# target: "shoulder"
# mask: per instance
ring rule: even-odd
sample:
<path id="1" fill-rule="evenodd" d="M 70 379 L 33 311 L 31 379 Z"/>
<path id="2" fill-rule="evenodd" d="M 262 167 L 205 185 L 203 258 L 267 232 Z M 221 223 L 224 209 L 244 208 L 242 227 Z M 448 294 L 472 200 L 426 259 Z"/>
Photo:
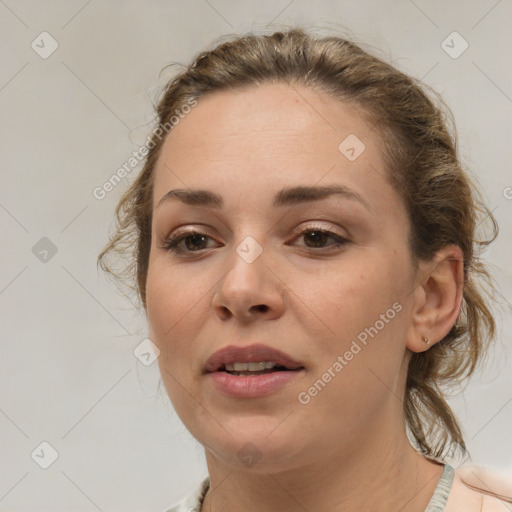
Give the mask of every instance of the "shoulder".
<path id="1" fill-rule="evenodd" d="M 202 502 L 207 491 L 209 487 L 209 477 L 207 477 L 199 483 L 196 487 L 179 502 L 169 508 L 165 512 L 200 512 Z"/>
<path id="2" fill-rule="evenodd" d="M 486 466 L 471 464 L 467 464 L 455 470 L 454 477 L 452 485 L 445 508 L 445 512 L 503 512 L 507 504 L 512 503 L 512 471 L 506 472 L 497 468 L 493 468 Z M 500 496 L 500 499 L 488 493 L 493 493 Z"/>

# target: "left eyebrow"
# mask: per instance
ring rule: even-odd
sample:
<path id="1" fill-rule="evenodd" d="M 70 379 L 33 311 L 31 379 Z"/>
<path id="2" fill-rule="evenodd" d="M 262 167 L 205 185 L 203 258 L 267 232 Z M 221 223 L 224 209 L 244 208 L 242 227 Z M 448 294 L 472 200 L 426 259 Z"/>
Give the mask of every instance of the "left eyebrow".
<path id="1" fill-rule="evenodd" d="M 359 202 L 367 209 L 370 210 L 368 203 L 363 199 L 361 195 L 348 187 L 336 184 L 331 185 L 319 186 L 299 186 L 281 190 L 276 195 L 273 202 L 273 207 L 280 207 L 325 199 L 335 195 L 339 195 L 347 199 Z"/>
<path id="2" fill-rule="evenodd" d="M 333 185 L 315 186 L 297 186 L 281 190 L 274 196 L 273 207 L 281 207 L 320 200 L 328 198 L 334 195 L 339 195 L 350 200 L 356 201 L 363 205 L 367 210 L 371 210 L 367 202 L 356 192 L 345 186 L 334 184 Z M 178 200 L 188 205 L 197 206 L 203 206 L 218 209 L 222 208 L 224 203 L 222 197 L 210 191 L 202 189 L 174 189 L 167 192 L 159 201 L 155 209 L 165 202 L 172 200 Z"/>

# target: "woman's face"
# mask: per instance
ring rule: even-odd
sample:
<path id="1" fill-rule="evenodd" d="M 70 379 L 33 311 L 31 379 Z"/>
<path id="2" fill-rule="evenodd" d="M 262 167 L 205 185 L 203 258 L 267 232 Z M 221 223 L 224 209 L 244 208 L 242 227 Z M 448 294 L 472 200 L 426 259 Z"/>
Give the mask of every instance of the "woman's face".
<path id="1" fill-rule="evenodd" d="M 310 460 L 356 449 L 361 439 L 371 439 L 380 431 L 403 427 L 401 398 L 406 378 L 406 340 L 411 326 L 414 272 L 408 245 L 409 222 L 402 201 L 386 179 L 383 159 L 375 130 L 364 121 L 355 108 L 307 88 L 270 83 L 257 88 L 215 93 L 200 99 L 169 133 L 157 164 L 154 185 L 152 238 L 146 293 L 150 336 L 161 352 L 158 360 L 162 378 L 174 407 L 186 427 L 207 448 L 207 454 L 228 464 L 262 469 L 297 466 Z M 224 364 L 277 360 L 277 354 L 250 351 L 256 343 L 289 355 L 287 366 L 299 370 L 273 371 L 266 375 L 229 375 Z M 221 205 L 207 204 L 205 195 L 185 200 L 184 194 L 161 199 L 173 189 L 208 191 L 219 198 Z M 229 346 L 248 350 L 215 359 L 207 371 L 212 354 Z M 339 194 L 313 193 L 317 187 L 339 187 Z M 165 242 L 189 234 L 170 251 Z"/>

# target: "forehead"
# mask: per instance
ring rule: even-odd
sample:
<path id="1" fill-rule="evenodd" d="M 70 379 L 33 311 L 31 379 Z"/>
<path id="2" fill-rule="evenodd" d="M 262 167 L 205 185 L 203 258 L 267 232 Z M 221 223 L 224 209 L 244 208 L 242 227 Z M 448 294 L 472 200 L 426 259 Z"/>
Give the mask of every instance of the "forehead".
<path id="1" fill-rule="evenodd" d="M 361 190 L 363 195 L 375 193 L 382 196 L 382 187 L 388 185 L 378 137 L 355 106 L 340 101 L 328 94 L 302 86 L 280 83 L 212 93 L 198 99 L 198 104 L 175 125 L 165 140 L 155 171 L 154 206 L 170 188 L 208 188 L 225 195 L 231 192 L 246 196 L 247 200 L 267 194 L 273 196 L 275 190 L 298 184 L 308 185 L 337 182 Z"/>
<path id="2" fill-rule="evenodd" d="M 174 153 L 176 158 L 188 151 L 194 150 L 199 146 L 206 147 L 233 141 L 239 148 L 256 148 L 263 143 L 268 150 L 273 139 L 277 135 L 282 142 L 295 145 L 295 153 L 326 151 L 337 155 L 338 150 L 336 142 L 351 133 L 356 134 L 371 146 L 374 137 L 356 106 L 338 100 L 329 94 L 301 86 L 276 83 L 231 90 L 223 90 L 199 98 L 198 103 L 172 130 L 166 140 L 165 149 Z M 315 140 L 315 147 L 300 144 L 300 140 Z M 280 153 L 279 148 L 275 146 L 276 153 Z M 266 155 L 260 154 L 260 159 Z"/>

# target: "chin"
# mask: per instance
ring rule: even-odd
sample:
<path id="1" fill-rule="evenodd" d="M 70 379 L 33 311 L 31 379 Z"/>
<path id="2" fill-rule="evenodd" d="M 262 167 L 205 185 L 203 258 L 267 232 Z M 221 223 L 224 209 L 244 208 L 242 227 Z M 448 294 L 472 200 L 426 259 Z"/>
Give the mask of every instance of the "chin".
<path id="1" fill-rule="evenodd" d="M 227 432 L 219 428 L 215 432 L 219 434 L 219 429 L 221 430 L 220 437 L 212 438 L 212 432 L 207 436 L 201 436 L 195 437 L 212 455 L 238 470 L 245 469 L 258 473 L 281 468 L 289 468 L 290 462 L 296 455 L 300 458 L 301 446 L 297 443 L 298 433 L 293 433 L 279 425 L 279 419 L 263 418 L 258 419 L 251 415 L 245 419 L 237 418 L 234 422 L 223 423 Z M 301 438 L 301 444 L 305 440 Z"/>

